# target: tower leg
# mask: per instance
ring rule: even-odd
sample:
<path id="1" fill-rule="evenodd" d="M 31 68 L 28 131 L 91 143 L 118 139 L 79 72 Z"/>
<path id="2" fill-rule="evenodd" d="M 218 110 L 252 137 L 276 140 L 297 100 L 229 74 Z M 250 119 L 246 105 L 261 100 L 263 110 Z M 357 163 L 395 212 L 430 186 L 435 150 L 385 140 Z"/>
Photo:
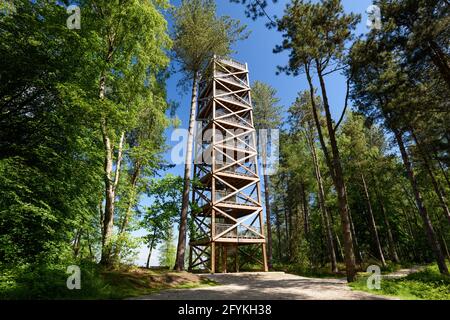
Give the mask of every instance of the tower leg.
<path id="1" fill-rule="evenodd" d="M 193 247 L 194 246 L 190 245 L 189 250 L 189 262 L 188 271 L 192 271 L 192 262 L 193 257 L 192 250 L 193 252 Z"/>
<path id="2" fill-rule="evenodd" d="M 239 260 L 238 258 L 239 254 L 238 245 L 236 245 L 235 250 L 235 268 L 236 272 L 239 272 Z"/>
<path id="3" fill-rule="evenodd" d="M 268 272 L 267 256 L 266 249 L 266 244 L 264 243 L 262 244 L 263 260 L 263 264 L 264 264 L 263 268 L 264 272 Z"/>
<path id="4" fill-rule="evenodd" d="M 222 271 L 223 273 L 227 273 L 227 247 L 226 245 L 222 245 Z"/>
<path id="5" fill-rule="evenodd" d="M 216 257 L 215 246 L 215 242 L 212 242 L 211 245 L 211 273 L 215 274 L 216 262 L 215 264 Z"/>

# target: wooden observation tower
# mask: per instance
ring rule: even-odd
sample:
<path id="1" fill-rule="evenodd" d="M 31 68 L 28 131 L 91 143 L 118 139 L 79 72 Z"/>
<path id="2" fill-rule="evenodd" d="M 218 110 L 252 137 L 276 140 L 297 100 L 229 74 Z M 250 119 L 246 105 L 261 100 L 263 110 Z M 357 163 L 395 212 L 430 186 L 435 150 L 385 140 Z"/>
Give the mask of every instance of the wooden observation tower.
<path id="1" fill-rule="evenodd" d="M 247 63 L 243 64 L 227 58 L 214 57 L 204 74 L 199 86 L 199 93 L 194 155 L 194 182 L 192 200 L 196 207 L 192 211 L 190 234 L 189 269 L 213 272 L 237 271 L 248 263 L 261 265 L 262 270 L 267 271 L 266 240 L 264 234 L 263 214 L 257 161 L 256 132 L 253 125 L 253 116 Z"/>

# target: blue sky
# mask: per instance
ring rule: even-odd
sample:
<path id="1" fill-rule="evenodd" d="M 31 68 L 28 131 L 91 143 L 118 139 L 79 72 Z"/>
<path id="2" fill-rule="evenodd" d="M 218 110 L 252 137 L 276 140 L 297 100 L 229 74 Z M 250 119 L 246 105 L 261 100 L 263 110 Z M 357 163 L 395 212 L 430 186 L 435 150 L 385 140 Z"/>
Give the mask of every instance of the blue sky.
<path id="1" fill-rule="evenodd" d="M 265 27 L 265 23 L 269 20 L 264 16 L 255 21 L 245 16 L 244 7 L 239 4 L 231 3 L 227 0 L 217 0 L 217 15 L 226 15 L 239 20 L 242 24 L 246 24 L 248 29 L 251 33 L 248 39 L 235 44 L 233 48 L 235 52 L 232 56 L 234 59 L 248 64 L 251 84 L 256 80 L 269 84 L 277 90 L 280 103 L 286 110 L 294 102 L 298 92 L 308 89 L 305 76 L 292 77 L 282 74 L 277 76 L 275 73 L 277 65 L 285 65 L 287 61 L 287 53 L 276 54 L 272 51 L 276 44 L 280 44 L 282 39 L 281 34 L 274 29 L 270 30 Z M 190 98 L 190 91 L 183 92 L 177 85 L 182 75 L 176 73 L 169 78 L 167 85 L 168 99 L 180 103 L 176 115 L 181 121 L 181 128 L 187 128 L 189 118 Z M 342 111 L 345 95 L 345 78 L 337 73 L 327 76 L 326 80 L 332 115 L 335 119 L 339 117 Z M 368 30 L 366 24 L 367 18 L 366 9 L 372 4 L 372 0 L 342 0 L 345 11 L 361 14 L 361 21 L 356 30 L 356 35 L 365 34 Z M 279 0 L 275 5 L 269 1 L 269 5 L 266 11 L 271 16 L 281 17 L 288 0 Z M 137 263 L 140 265 L 144 264 L 148 250 L 141 247 Z M 167 172 L 177 175 L 183 175 L 184 165 L 178 165 Z M 172 129 L 167 129 L 167 145 L 172 146 L 179 142 L 170 141 Z M 150 264 L 157 265 L 158 251 L 155 250 Z M 166 160 L 170 162 L 171 148 L 165 155 Z M 175 6 L 179 5 L 180 0 L 171 0 L 171 4 Z M 144 199 L 143 204 L 149 203 L 150 199 Z M 142 231 L 136 234 L 141 235 Z"/>

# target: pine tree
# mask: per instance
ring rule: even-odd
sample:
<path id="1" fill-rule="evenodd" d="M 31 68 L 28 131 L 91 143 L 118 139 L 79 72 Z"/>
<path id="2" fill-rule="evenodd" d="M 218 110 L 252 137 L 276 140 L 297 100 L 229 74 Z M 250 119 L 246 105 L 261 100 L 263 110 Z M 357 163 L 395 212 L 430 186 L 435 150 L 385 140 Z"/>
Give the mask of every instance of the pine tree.
<path id="1" fill-rule="evenodd" d="M 279 100 L 276 96 L 276 90 L 269 85 L 256 80 L 252 87 L 252 98 L 254 122 L 255 129 L 259 131 L 260 137 L 259 143 L 260 149 L 260 156 L 264 182 L 265 211 L 266 215 L 268 255 L 268 267 L 272 269 L 272 246 L 270 196 L 270 180 L 268 171 L 268 152 L 271 147 L 275 147 L 270 144 L 270 138 L 271 130 L 280 128 L 282 121 L 282 108 L 278 105 Z M 262 141 L 261 134 L 264 134 L 267 133 L 267 139 L 264 144 Z M 264 129 L 268 131 L 260 131 Z"/>
<path id="2" fill-rule="evenodd" d="M 175 61 L 179 63 L 180 70 L 185 76 L 181 84 L 192 83 L 192 88 L 186 158 L 185 157 L 184 185 L 177 251 L 177 257 L 174 269 L 179 271 L 184 269 L 184 261 L 186 244 L 187 222 L 192 161 L 192 153 L 194 133 L 194 127 L 196 118 L 197 92 L 201 74 L 215 55 L 228 55 L 231 51 L 231 44 L 244 37 L 243 32 L 245 28 L 236 21 L 227 17 L 217 17 L 215 3 L 211 0 L 183 0 L 180 7 L 173 10 L 174 28 L 172 37 L 174 42 L 173 57 Z"/>
<path id="3" fill-rule="evenodd" d="M 295 0 L 285 8 L 284 16 L 277 22 L 278 30 L 283 33 L 283 43 L 275 48 L 275 52 L 281 52 L 285 50 L 290 52 L 288 66 L 278 68 L 287 73 L 297 75 L 301 72 L 305 73 L 309 85 L 313 114 L 321 145 L 338 198 L 342 229 L 344 240 L 347 279 L 350 283 L 355 280 L 356 268 L 351 227 L 351 222 L 348 207 L 346 189 L 340 154 L 336 138 L 336 127 L 331 116 L 330 107 L 325 79 L 325 75 L 333 72 L 344 64 L 342 60 L 347 43 L 352 39 L 352 32 L 360 18 L 352 14 L 345 14 L 342 6 L 339 0 L 323 0 L 316 4 Z M 315 90 L 312 77 L 313 70 L 317 73 L 325 114 L 326 126 L 330 147 L 325 142 L 319 121 L 318 108 L 315 103 L 314 94 Z M 344 110 L 346 109 L 347 101 L 345 101 Z"/>

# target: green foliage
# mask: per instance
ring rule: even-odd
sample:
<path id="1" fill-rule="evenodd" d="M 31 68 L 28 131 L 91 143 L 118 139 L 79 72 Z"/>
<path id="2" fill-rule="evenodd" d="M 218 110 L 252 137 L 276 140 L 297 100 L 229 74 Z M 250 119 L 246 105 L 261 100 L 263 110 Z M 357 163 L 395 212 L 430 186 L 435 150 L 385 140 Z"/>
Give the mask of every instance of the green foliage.
<path id="1" fill-rule="evenodd" d="M 0 299 L 16 300 L 37 299 L 45 300 L 50 299 L 120 299 L 154 293 L 163 289 L 186 288 L 215 285 L 215 283 L 206 279 L 189 276 L 183 273 L 172 273 L 165 271 L 134 269 L 106 270 L 94 263 L 72 261 L 68 264 L 78 264 L 81 271 L 81 289 L 69 290 L 66 285 L 68 274 L 66 274 L 67 264 L 46 264 L 22 266 L 15 269 L 0 269 Z"/>
<path id="2" fill-rule="evenodd" d="M 163 132 L 168 124 L 165 114 L 167 107 L 165 92 L 165 69 L 169 61 L 166 52 L 171 43 L 167 30 L 167 23 L 161 11 L 169 7 L 166 1 L 133 1 L 119 5 L 117 1 L 79 1 L 82 13 L 82 29 L 68 31 L 65 19 L 67 2 L 14 0 L 14 10 L 0 10 L 0 58 L 2 62 L 0 89 L 0 156 L 0 260 L 5 274 L 16 281 L 17 294 L 41 297 L 49 296 L 46 290 L 55 290 L 55 296 L 70 297 L 59 289 L 59 282 L 64 276 L 66 263 L 73 260 L 88 264 L 98 260 L 102 242 L 103 194 L 106 182 L 104 168 L 104 139 L 106 135 L 116 147 L 121 133 L 125 134 L 123 172 L 118 182 L 116 216 L 131 219 L 148 178 L 160 167 L 164 143 Z M 127 233 L 134 228 L 133 222 L 124 225 L 125 233 L 113 236 L 120 259 L 124 262 L 132 258 L 139 241 Z M 99 84 L 101 75 L 105 77 L 106 99 L 99 99 Z M 87 267 L 86 275 L 94 285 L 98 272 Z M 104 132 L 100 130 L 100 119 L 107 119 Z M 92 291 L 92 297 L 103 293 Z M 117 156 L 117 149 L 112 151 L 113 158 Z M 50 281 L 53 273 L 55 281 Z"/>
<path id="3" fill-rule="evenodd" d="M 442 138 L 448 127 L 448 114 L 445 101 L 448 101 L 448 88 L 450 81 L 450 71 L 443 61 L 448 59 L 448 51 L 442 48 L 448 48 L 448 4 L 441 0 L 425 1 L 377 1 L 383 13 L 383 29 L 373 30 L 366 39 L 357 41 L 352 47 L 350 57 L 351 72 L 353 77 L 353 98 L 359 110 L 372 120 L 382 120 L 390 130 L 394 128 L 407 131 L 412 128 L 423 133 L 428 152 L 436 154 L 443 161 L 448 162 L 448 140 Z"/>
<path id="4" fill-rule="evenodd" d="M 450 299 L 450 277 L 440 274 L 437 265 L 435 264 L 427 267 L 425 270 L 414 273 L 402 278 L 395 279 L 383 278 L 381 281 L 381 290 L 367 288 L 367 277 L 362 277 L 356 282 L 349 284 L 353 289 L 365 291 L 376 294 L 388 295 L 398 297 L 404 299 L 442 300 L 446 300 Z"/>
<path id="5" fill-rule="evenodd" d="M 106 283 L 101 279 L 98 267 L 92 263 L 83 262 L 80 266 L 81 272 L 81 290 L 69 290 L 66 285 L 67 278 L 70 274 L 66 274 L 67 265 L 77 264 L 73 261 L 66 265 L 61 263 L 24 265 L 14 269 L 5 270 L 1 277 L 0 295 L 1 299 L 53 299 L 57 298 L 62 299 L 86 299 L 100 297 L 104 296 L 109 289 Z"/>
<path id="6" fill-rule="evenodd" d="M 235 42 L 241 39 L 245 39 L 248 35 L 244 33 L 245 26 L 241 26 L 239 21 L 234 20 L 227 16 L 221 17 L 216 17 L 216 6 L 214 0 L 183 0 L 181 6 L 172 10 L 172 14 L 174 19 L 173 46 L 173 50 L 174 60 L 180 64 L 181 70 L 189 80 L 195 74 L 204 70 L 214 55 L 227 56 L 231 51 L 231 45 Z"/>
<path id="7" fill-rule="evenodd" d="M 369 261 L 379 264 L 380 251 L 376 249 L 376 238 L 369 212 L 370 207 L 384 256 L 392 260 L 398 255 L 401 261 L 430 262 L 433 256 L 431 248 L 423 231 L 423 222 L 417 215 L 416 200 L 404 170 L 404 164 L 391 142 L 391 136 L 385 129 L 398 129 L 405 133 L 405 141 L 422 194 L 441 246 L 446 247 L 449 237 L 444 205 L 446 201 L 439 194 L 448 194 L 448 154 L 445 150 L 448 112 L 443 111 L 448 92 L 442 89 L 445 84 L 445 73 L 436 73 L 439 63 L 437 56 L 448 60 L 448 53 L 439 49 L 447 46 L 444 16 L 447 10 L 441 1 L 378 1 L 383 13 L 383 29 L 371 31 L 366 38 L 353 42 L 352 32 L 360 17 L 343 11 L 340 1 L 294 1 L 287 6 L 283 17 L 277 21 L 278 30 L 283 33 L 283 42 L 273 52 L 289 51 L 289 63 L 278 70 L 295 75 L 305 72 L 311 89 L 314 93 L 313 70 L 319 77 L 321 98 L 302 91 L 289 110 L 287 130 L 283 135 L 280 156 L 280 174 L 275 179 L 273 207 L 277 209 L 276 224 L 272 232 L 276 235 L 278 260 L 285 262 L 299 254 L 296 250 L 303 241 L 303 235 L 296 239 L 305 220 L 309 222 L 308 243 L 311 256 L 290 260 L 306 272 L 303 267 L 309 258 L 311 269 L 317 269 L 328 263 L 325 223 L 320 214 L 320 206 L 311 163 L 311 146 L 318 150 L 317 156 L 324 187 L 326 207 L 329 213 L 338 261 L 342 261 L 343 238 L 337 232 L 342 226 L 337 217 L 338 205 L 337 188 L 330 178 L 336 167 L 336 154 L 333 150 L 333 134 L 336 138 L 343 175 L 355 255 L 361 268 Z M 322 76 L 344 68 L 351 99 L 356 107 L 354 112 L 347 111 L 338 122 L 339 126 L 331 119 L 325 81 Z M 431 23 L 437 28 L 435 33 L 426 24 L 434 10 L 438 19 Z M 317 117 L 312 113 L 311 96 L 315 99 Z M 429 44 L 435 40 L 438 45 L 433 54 Z M 306 200 L 301 198 L 301 185 L 306 191 Z M 322 138 L 318 139 L 314 126 L 321 131 Z M 367 185 L 368 197 L 362 182 L 363 175 Z M 411 24 L 411 17 L 417 17 L 417 24 Z M 440 183 L 432 183 L 432 176 Z M 327 157 L 328 149 L 333 151 Z"/>
<path id="8" fill-rule="evenodd" d="M 277 92 L 274 88 L 267 84 L 263 83 L 259 81 L 255 81 L 252 87 L 252 98 L 254 121 L 254 125 L 256 129 L 276 129 L 280 127 L 282 123 L 282 108 L 279 104 L 280 99 L 276 97 Z"/>
<path id="9" fill-rule="evenodd" d="M 284 67 L 279 67 L 279 70 L 297 75 L 301 72 L 304 66 L 314 62 L 317 68 L 323 71 L 333 60 L 338 62 L 342 60 L 347 42 L 353 39 L 352 31 L 360 20 L 359 16 L 352 14 L 345 14 L 340 0 L 323 0 L 317 3 L 312 3 L 309 1 L 295 0 L 287 5 L 283 17 L 277 21 L 278 31 L 283 33 L 283 40 L 282 44 L 276 47 L 274 52 L 281 52 L 285 50 L 290 52 L 288 65 Z"/>
<path id="10" fill-rule="evenodd" d="M 97 137 L 92 135 L 92 128 L 87 117 L 81 108 L 64 99 L 64 88 L 78 70 L 83 47 L 83 42 L 76 33 L 68 31 L 61 17 L 65 16 L 64 8 L 53 3 L 33 3 L 29 1 L 15 1 L 15 12 L 4 16 L 0 19 L 0 58 L 2 62 L 0 92 L 0 102 L 1 108 L 0 121 L 2 128 L 0 132 L 0 188 L 2 196 L 0 200 L 0 260 L 5 263 L 18 264 L 56 258 L 55 252 L 68 250 L 76 228 L 90 224 L 96 209 L 101 183 L 100 171 L 102 166 Z"/>
<path id="11" fill-rule="evenodd" d="M 165 266 L 171 268 L 174 264 L 175 266 L 175 260 L 176 248 L 174 244 L 173 230 L 172 225 L 167 231 L 166 237 L 165 237 L 163 242 L 159 249 L 160 253 L 159 260 L 159 265 L 161 266 Z"/>
<path id="12" fill-rule="evenodd" d="M 149 248 L 155 248 L 160 242 L 165 241 L 168 252 L 166 256 L 168 260 L 171 255 L 171 248 L 170 244 L 173 239 L 173 225 L 181 209 L 181 202 L 183 186 L 183 179 L 179 176 L 168 174 L 160 179 L 153 179 L 148 187 L 147 194 L 153 198 L 152 205 L 146 208 L 141 221 L 141 226 L 149 232 L 144 238 L 145 241 Z M 163 264 L 170 267 L 172 264 Z"/>
<path id="13" fill-rule="evenodd" d="M 274 270 L 277 270 L 298 275 L 305 277 L 320 278 L 341 278 L 345 277 L 345 273 L 341 272 L 335 273 L 330 272 L 331 269 L 329 265 L 325 265 L 321 267 L 311 267 L 310 265 L 298 264 L 294 263 L 286 264 L 282 263 L 278 263 L 274 265 Z M 345 270 L 345 265 L 342 263 L 338 263 L 338 270 Z"/>
<path id="14" fill-rule="evenodd" d="M 406 218 L 409 231 L 399 230 L 403 234 L 409 233 L 413 244 L 413 255 L 429 261 L 430 251 L 427 247 L 433 247 L 434 252 L 440 251 L 433 242 L 425 243 L 423 231 L 419 233 L 420 228 L 424 227 L 429 236 L 441 238 L 441 243 L 448 242 L 448 223 L 443 223 L 444 217 L 438 213 L 441 209 L 449 222 L 447 200 L 443 197 L 449 185 L 441 179 L 448 175 L 448 141 L 446 137 L 448 130 L 448 113 L 445 106 L 448 99 L 448 87 L 450 71 L 446 71 L 442 61 L 448 59 L 448 53 L 441 48 L 448 47 L 448 39 L 444 30 L 449 20 L 443 17 L 448 14 L 448 6 L 442 1 L 378 1 L 383 14 L 382 30 L 373 30 L 366 39 L 355 42 L 348 57 L 351 68 L 352 82 L 351 94 L 357 108 L 364 115 L 368 122 L 380 123 L 387 129 L 396 134 L 396 142 L 404 146 L 404 166 L 410 180 L 411 191 L 405 186 L 399 187 L 414 196 L 407 201 L 419 202 L 423 223 L 412 223 Z M 434 256 L 444 269 L 441 254 Z"/>

